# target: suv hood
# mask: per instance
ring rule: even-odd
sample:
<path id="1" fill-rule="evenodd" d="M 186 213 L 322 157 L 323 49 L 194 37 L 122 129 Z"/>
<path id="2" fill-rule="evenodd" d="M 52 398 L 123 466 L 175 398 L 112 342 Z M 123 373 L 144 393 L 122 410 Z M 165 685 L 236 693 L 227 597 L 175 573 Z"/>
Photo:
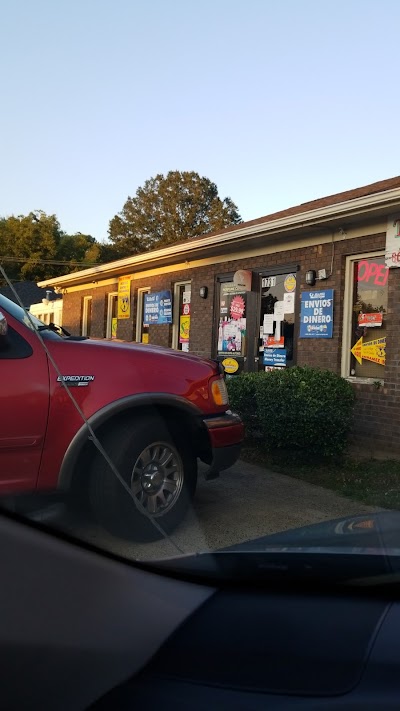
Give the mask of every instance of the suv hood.
<path id="1" fill-rule="evenodd" d="M 76 341 L 67 339 L 62 342 L 68 342 L 78 344 L 82 348 L 91 348 L 104 349 L 112 353 L 122 352 L 135 353 L 145 357 L 150 354 L 163 357 L 177 359 L 181 362 L 202 363 L 210 365 L 215 369 L 216 362 L 209 359 L 203 358 L 194 354 L 181 351 L 176 351 L 172 349 L 165 347 L 148 344 L 144 344 L 133 342 L 130 343 L 123 341 L 96 339 L 92 338 Z"/>

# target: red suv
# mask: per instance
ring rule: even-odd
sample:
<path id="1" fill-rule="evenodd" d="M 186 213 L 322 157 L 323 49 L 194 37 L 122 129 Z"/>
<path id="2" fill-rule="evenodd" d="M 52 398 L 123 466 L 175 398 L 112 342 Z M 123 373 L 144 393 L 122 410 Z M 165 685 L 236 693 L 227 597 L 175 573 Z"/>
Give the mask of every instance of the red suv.
<path id="1" fill-rule="evenodd" d="M 244 430 L 241 419 L 230 411 L 224 376 L 217 362 L 155 346 L 95 340 L 71 336 L 52 324 L 46 325 L 0 294 L 0 493 L 8 495 L 31 492 L 68 491 L 73 502 L 86 500 L 98 521 L 116 534 L 144 540 L 159 537 L 161 529 L 169 532 L 181 521 L 195 492 L 198 458 L 209 465 L 207 477 L 213 477 L 233 464 L 239 456 Z"/>

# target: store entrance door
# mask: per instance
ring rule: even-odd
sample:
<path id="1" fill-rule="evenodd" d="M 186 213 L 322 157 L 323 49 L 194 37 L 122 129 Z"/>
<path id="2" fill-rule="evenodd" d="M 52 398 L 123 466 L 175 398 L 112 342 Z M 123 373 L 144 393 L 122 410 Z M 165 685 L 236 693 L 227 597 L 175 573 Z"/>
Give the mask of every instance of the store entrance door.
<path id="1" fill-rule="evenodd" d="M 290 272 L 281 274 L 267 275 L 259 274 L 259 320 L 254 359 L 254 370 L 267 370 L 294 365 L 294 335 L 296 300 L 296 272 Z"/>

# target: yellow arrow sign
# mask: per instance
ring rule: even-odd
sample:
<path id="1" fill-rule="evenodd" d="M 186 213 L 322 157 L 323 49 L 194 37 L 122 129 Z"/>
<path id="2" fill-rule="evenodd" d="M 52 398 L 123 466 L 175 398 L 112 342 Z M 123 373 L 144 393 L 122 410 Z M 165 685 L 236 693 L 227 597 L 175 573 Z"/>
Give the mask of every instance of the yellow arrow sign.
<path id="1" fill-rule="evenodd" d="M 351 349 L 351 352 L 355 357 L 359 364 L 362 364 L 362 340 L 363 342 L 362 336 Z"/>
<path id="2" fill-rule="evenodd" d="M 363 342 L 362 336 L 356 343 L 351 350 L 352 353 L 355 357 L 360 365 L 364 359 L 378 364 L 385 365 L 386 341 L 386 337 L 381 338 L 366 342 Z"/>

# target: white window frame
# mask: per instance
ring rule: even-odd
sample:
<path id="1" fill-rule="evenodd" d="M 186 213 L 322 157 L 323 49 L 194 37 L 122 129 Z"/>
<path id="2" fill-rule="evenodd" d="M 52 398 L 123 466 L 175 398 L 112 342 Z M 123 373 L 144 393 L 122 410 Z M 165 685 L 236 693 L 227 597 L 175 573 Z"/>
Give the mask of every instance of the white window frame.
<path id="1" fill-rule="evenodd" d="M 111 340 L 112 336 L 112 312 L 113 300 L 118 298 L 118 291 L 108 293 L 107 306 L 107 311 L 106 334 L 106 338 Z"/>
<path id="2" fill-rule="evenodd" d="M 151 286 L 138 288 L 137 297 L 136 327 L 136 342 L 141 342 L 142 334 L 143 321 L 144 301 L 144 294 L 151 292 L 151 287 Z"/>
<path id="3" fill-rule="evenodd" d="M 62 299 L 58 299 L 50 302 L 48 304 L 41 302 L 30 306 L 29 311 L 38 318 L 48 325 L 51 322 L 53 322 L 57 325 L 62 325 L 62 308 L 63 304 Z"/>
<path id="4" fill-rule="evenodd" d="M 350 373 L 351 341 L 352 319 L 352 312 L 354 292 L 354 282 L 353 278 L 354 272 L 354 263 L 363 259 L 383 257 L 385 256 L 384 250 L 376 251 L 347 256 L 345 270 L 344 303 L 342 329 L 341 373 L 342 377 L 352 382 L 370 384 L 377 382 L 379 380 L 383 383 L 383 379 L 365 377 L 353 376 Z"/>
<path id="5" fill-rule="evenodd" d="M 82 336 L 87 336 L 88 324 L 89 302 L 92 308 L 92 296 L 85 296 L 83 297 L 82 320 Z"/>
<path id="6" fill-rule="evenodd" d="M 174 283 L 174 291 L 173 314 L 172 337 L 172 349 L 178 350 L 179 342 L 179 322 L 180 318 L 179 309 L 179 292 L 181 287 L 192 284 L 191 280 L 186 280 Z"/>

